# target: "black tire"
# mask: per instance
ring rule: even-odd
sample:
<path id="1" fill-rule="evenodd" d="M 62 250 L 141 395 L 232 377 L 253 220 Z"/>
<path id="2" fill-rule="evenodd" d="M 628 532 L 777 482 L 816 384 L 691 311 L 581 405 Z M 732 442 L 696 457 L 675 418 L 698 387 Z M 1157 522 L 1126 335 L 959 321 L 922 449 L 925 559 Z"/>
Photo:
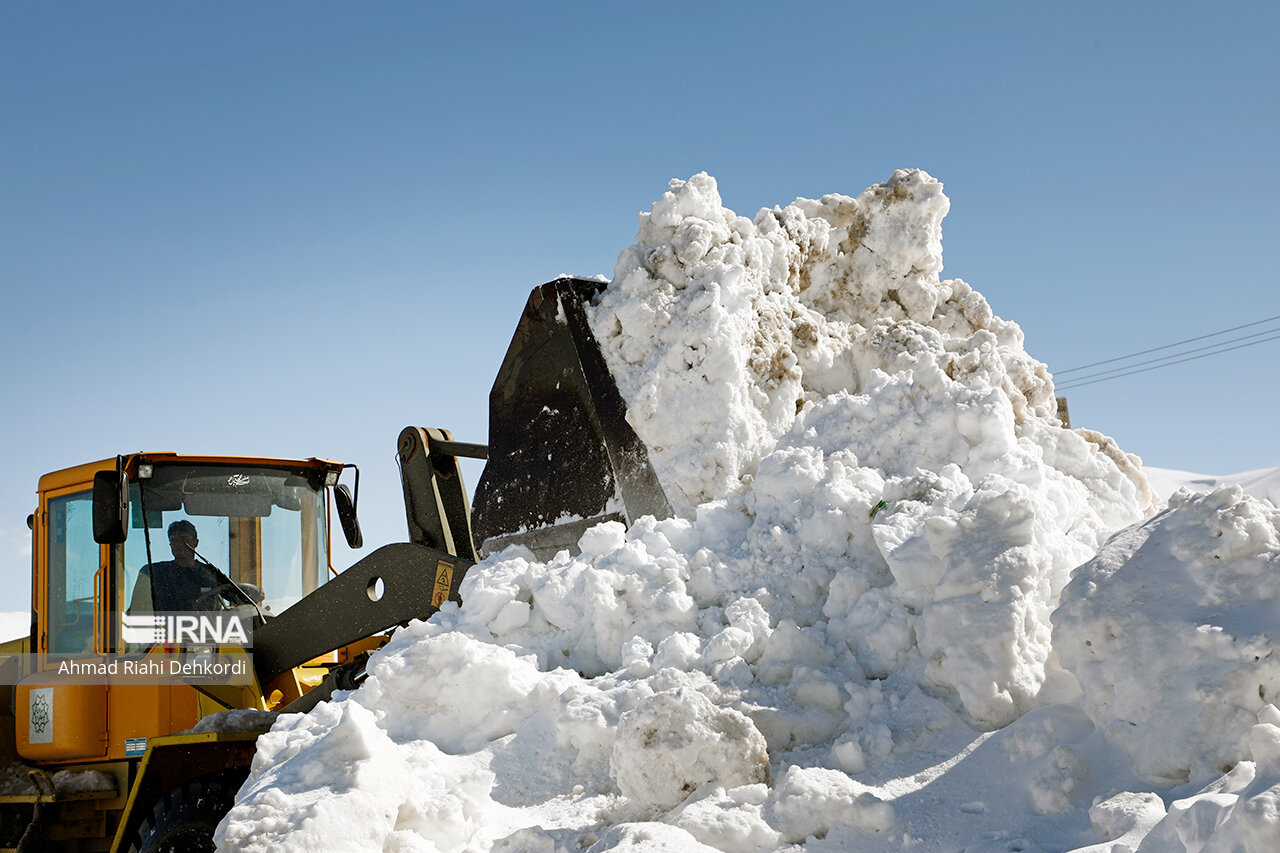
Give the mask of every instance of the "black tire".
<path id="1" fill-rule="evenodd" d="M 150 815 L 143 820 L 129 853 L 215 853 L 213 835 L 218 824 L 234 803 L 235 794 L 246 776 L 246 769 L 228 771 L 188 781 L 164 793 L 155 804 Z"/>

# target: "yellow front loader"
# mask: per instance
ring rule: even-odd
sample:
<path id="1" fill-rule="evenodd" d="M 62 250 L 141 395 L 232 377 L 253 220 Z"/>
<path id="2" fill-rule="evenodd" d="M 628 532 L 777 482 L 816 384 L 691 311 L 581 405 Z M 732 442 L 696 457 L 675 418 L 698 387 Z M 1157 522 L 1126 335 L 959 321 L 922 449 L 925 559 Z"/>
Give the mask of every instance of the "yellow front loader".
<path id="1" fill-rule="evenodd" d="M 306 710 L 338 688 L 358 686 L 365 654 L 385 641 L 385 630 L 431 613 L 456 593 L 467 567 L 474 563 L 466 501 L 454 453 L 483 454 L 483 446 L 458 444 L 445 431 L 408 428 L 401 438 L 407 494 L 425 491 L 433 498 L 414 507 L 416 540 L 382 547 L 338 575 L 329 561 L 329 518 L 333 508 L 354 547 L 360 543 L 354 501 L 339 477 L 346 466 L 321 459 L 277 459 L 138 453 L 54 472 L 40 478 L 38 507 L 33 515 L 32 633 L 3 647 L 4 734 L 0 736 L 0 850 L 212 850 L 211 835 L 248 771 L 257 734 L 269 727 L 273 712 Z M 139 578 L 174 563 L 166 531 L 176 525 L 197 530 L 200 572 L 227 582 L 185 616 L 154 608 L 155 595 Z M 246 635 L 197 634 L 229 614 L 244 620 Z"/>
<path id="2" fill-rule="evenodd" d="M 457 443 L 447 431 L 408 427 L 397 441 L 409 541 L 382 546 L 339 574 L 330 564 L 330 520 L 335 515 L 350 545 L 361 547 L 355 495 L 339 479 L 349 466 L 317 458 L 279 459 L 135 453 L 46 474 L 39 482 L 37 507 L 28 520 L 33 535 L 31 633 L 0 650 L 0 851 L 212 851 L 212 834 L 247 774 L 256 738 L 278 713 L 305 712 L 337 690 L 358 687 L 366 658 L 396 626 L 431 615 L 447 600 L 456 601 L 464 572 L 482 555 L 518 543 L 545 557 L 574 546 L 583 529 L 601 521 L 671 513 L 587 321 L 587 307 L 602 283 L 565 277 L 533 289 L 491 393 L 489 445 Z M 489 458 L 476 492 L 476 529 L 456 461 L 459 456 Z M 194 566 L 201 580 L 194 603 L 177 609 L 165 578 Z"/>

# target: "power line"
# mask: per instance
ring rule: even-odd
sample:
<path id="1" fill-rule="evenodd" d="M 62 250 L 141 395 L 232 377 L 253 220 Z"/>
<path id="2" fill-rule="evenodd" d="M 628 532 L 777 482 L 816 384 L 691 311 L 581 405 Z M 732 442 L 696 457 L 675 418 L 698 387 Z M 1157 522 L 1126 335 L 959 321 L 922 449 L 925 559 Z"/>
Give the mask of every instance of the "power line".
<path id="1" fill-rule="evenodd" d="M 1068 369 L 1054 372 L 1055 376 L 1060 376 L 1098 366 L 1126 360 L 1143 355 L 1180 346 L 1186 344 L 1274 321 L 1280 319 L 1280 314 L 1268 318 L 1215 332 L 1190 338 L 1177 342 L 1161 346 Z"/>
<path id="2" fill-rule="evenodd" d="M 1135 368 L 1155 364 L 1159 366 L 1165 366 L 1158 363 L 1167 361 L 1171 364 L 1180 362 L 1170 360 L 1208 350 L 1206 356 L 1230 350 L 1218 348 L 1235 343 L 1278 333 L 1280 329 L 1272 329 L 1233 338 L 1211 344 L 1119 367 L 1113 368 L 1080 377 L 1065 379 L 1063 385 L 1068 386 L 1082 383 L 1087 380 L 1106 378 L 1108 374 L 1126 375 Z M 1259 344 L 1265 341 L 1254 341 Z"/>
<path id="3" fill-rule="evenodd" d="M 1086 377 L 1073 382 L 1069 380 L 1062 386 L 1056 386 L 1056 390 L 1063 391 L 1101 382 L 1147 372 L 1181 363 L 1252 346 L 1269 341 L 1280 339 L 1280 330 L 1270 330 L 1277 333 L 1269 337 L 1235 346 L 1218 349 L 1198 355 L 1194 355 L 1144 368 L 1137 370 L 1120 369 L 1128 372 L 1106 371 L 1093 377 Z M 1115 375 L 1103 375 L 1107 373 L 1115 373 Z"/>

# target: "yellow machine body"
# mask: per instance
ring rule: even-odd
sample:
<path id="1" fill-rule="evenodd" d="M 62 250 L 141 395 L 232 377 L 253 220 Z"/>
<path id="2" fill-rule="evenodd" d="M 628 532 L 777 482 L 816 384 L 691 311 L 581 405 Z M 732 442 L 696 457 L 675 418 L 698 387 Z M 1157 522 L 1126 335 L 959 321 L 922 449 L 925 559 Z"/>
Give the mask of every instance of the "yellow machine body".
<path id="1" fill-rule="evenodd" d="M 94 683 L 61 675 L 40 662 L 50 654 L 76 652 L 83 660 L 104 660 L 131 650 L 122 637 L 120 613 L 127 612 L 139 544 L 96 544 L 92 527 L 94 477 L 100 472 L 121 470 L 129 480 L 166 465 L 252 477 L 258 470 L 287 471 L 319 484 L 333 484 L 343 466 L 322 459 L 290 460 L 160 453 L 105 460 L 49 473 L 39 480 L 39 503 L 32 517 L 32 635 L 0 645 L 0 671 L 9 673 L 0 695 L 12 711 L 0 737 L 0 766 L 18 760 L 31 769 L 33 791 L 0 797 L 0 850 L 126 850 L 147 800 L 195 775 L 246 766 L 252 757 L 253 734 L 183 734 L 210 713 L 233 709 L 272 710 L 294 700 L 324 677 L 326 666 L 303 666 L 275 676 L 265 690 L 255 677 L 248 685 L 195 685 L 173 681 L 152 684 L 118 683 L 109 675 Z M 236 582 L 264 584 L 262 517 L 219 517 L 228 544 L 220 553 Z M 329 576 L 326 498 L 322 497 L 295 513 L 304 527 L 295 544 L 317 570 L 295 579 L 299 599 Z M 59 770 L 96 771 L 115 783 L 112 790 L 61 792 L 55 786 Z M 56 816 L 34 844 L 17 833 L 42 808 L 56 805 Z M 153 559 L 168 555 L 167 541 L 152 532 Z M 375 646 L 380 638 L 364 639 L 364 647 Z"/>

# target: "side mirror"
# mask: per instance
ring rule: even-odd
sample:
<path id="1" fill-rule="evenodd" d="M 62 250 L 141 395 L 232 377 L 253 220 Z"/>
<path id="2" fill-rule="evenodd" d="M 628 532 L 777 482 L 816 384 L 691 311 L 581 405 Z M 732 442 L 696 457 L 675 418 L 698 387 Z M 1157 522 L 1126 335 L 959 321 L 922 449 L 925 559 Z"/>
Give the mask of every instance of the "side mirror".
<path id="1" fill-rule="evenodd" d="M 93 539 L 99 544 L 113 545 L 122 543 L 127 539 L 128 507 L 127 479 L 118 471 L 98 471 L 94 476 L 93 505 Z"/>
<path id="2" fill-rule="evenodd" d="M 349 547 L 353 549 L 363 548 L 363 538 L 356 512 L 355 504 L 350 489 L 344 484 L 339 484 L 334 487 L 334 498 L 340 524 Z"/>

